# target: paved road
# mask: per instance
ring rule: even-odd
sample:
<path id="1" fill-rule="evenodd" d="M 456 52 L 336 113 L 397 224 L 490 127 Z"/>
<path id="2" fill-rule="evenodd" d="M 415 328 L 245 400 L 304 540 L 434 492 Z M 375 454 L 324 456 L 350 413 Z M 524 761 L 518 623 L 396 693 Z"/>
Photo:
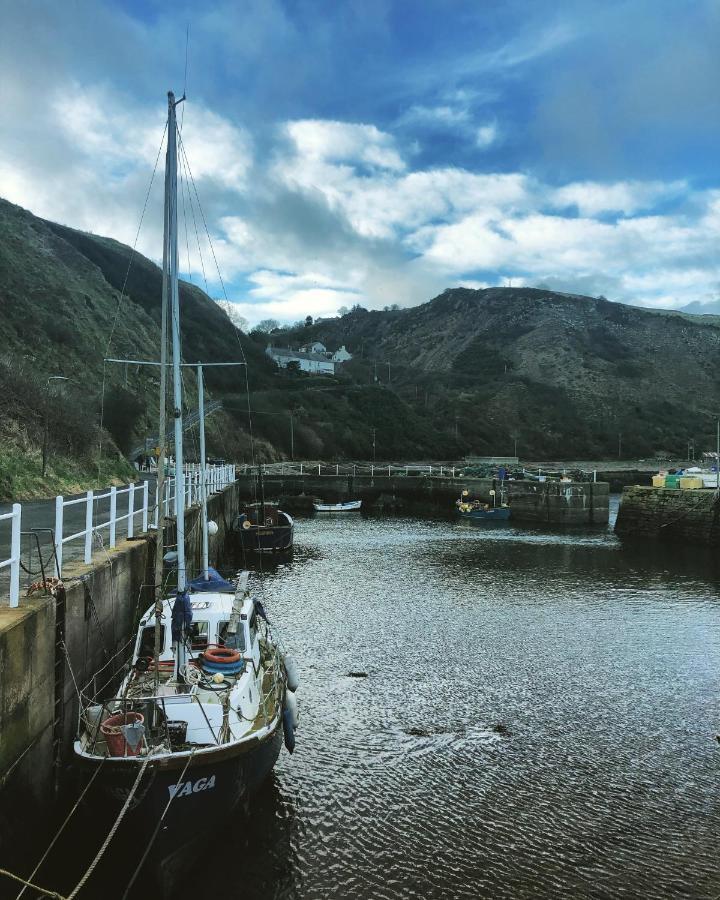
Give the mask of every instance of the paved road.
<path id="1" fill-rule="evenodd" d="M 22 502 L 22 531 L 28 532 L 34 529 L 55 529 L 55 497 L 51 498 Z M 81 503 L 64 508 L 64 531 L 65 536 L 84 530 L 85 526 L 86 504 Z M 23 536 L 22 541 L 22 561 L 24 566 L 36 574 L 40 572 L 36 540 Z M 63 545 L 63 562 L 82 559 L 84 551 L 84 538 L 79 538 Z M 10 540 L 11 532 L 10 521 L 1 521 L 0 526 L 0 561 L 10 557 Z M 52 540 L 49 531 L 38 533 L 44 563 L 49 570 L 52 566 Z M 94 518 L 95 523 L 107 522 L 109 517 L 109 497 L 95 501 Z M 9 583 L 9 567 L 0 570 L 0 606 L 8 603 Z M 149 481 L 149 497 L 151 506 L 154 500 L 156 477 L 154 473 L 141 473 L 138 484 L 145 480 Z M 128 493 L 117 496 L 117 516 L 128 514 Z M 118 543 L 127 537 L 127 520 L 117 523 L 116 538 Z M 23 571 L 21 575 L 21 595 L 25 590 L 28 583 L 39 578 L 39 574 L 32 578 Z M 142 519 L 140 514 L 136 514 L 134 530 L 137 535 L 141 529 Z M 0 514 L 11 511 L 12 503 L 0 504 Z M 141 505 L 142 495 L 135 491 L 135 509 Z M 100 533 L 105 541 L 109 541 L 109 530 L 105 529 Z M 83 493 L 65 497 L 66 500 L 84 497 Z"/>

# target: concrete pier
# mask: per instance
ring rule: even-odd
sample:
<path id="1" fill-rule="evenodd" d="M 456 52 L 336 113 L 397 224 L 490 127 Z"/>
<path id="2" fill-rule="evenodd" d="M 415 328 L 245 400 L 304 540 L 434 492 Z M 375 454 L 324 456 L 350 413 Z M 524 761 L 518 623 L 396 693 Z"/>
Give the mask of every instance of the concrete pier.
<path id="1" fill-rule="evenodd" d="M 11 835 L 13 848 L 22 842 L 23 827 L 34 834 L 47 816 L 61 782 L 60 774 L 71 759 L 78 718 L 78 688 L 92 694 L 103 685 L 104 675 L 94 677 L 106 665 L 105 676 L 118 666 L 112 657 L 125 658 L 141 613 L 154 601 L 155 534 L 149 533 L 121 543 L 113 550 L 97 553 L 91 565 L 75 564 L 63 568 L 63 590 L 55 597 L 22 598 L 18 608 L 0 607 L 0 864 L 5 863 Z M 209 499 L 209 517 L 218 523 L 218 532 L 210 541 L 211 559 L 216 559 L 224 547 L 226 534 L 238 510 L 239 486 L 235 483 Z M 192 507 L 186 514 L 186 547 L 189 570 L 198 571 L 203 557 L 199 507 Z M 174 525 L 166 527 L 166 542 L 173 543 Z"/>
<path id="2" fill-rule="evenodd" d="M 720 509 L 716 489 L 699 489 L 689 490 L 635 486 L 624 489 L 614 531 L 621 537 L 647 539 L 712 547 L 720 546 Z"/>
<path id="3" fill-rule="evenodd" d="M 607 483 L 520 480 L 500 482 L 490 478 L 431 477 L 392 475 L 363 475 L 269 474 L 264 476 L 265 498 L 291 497 L 299 495 L 314 496 L 332 502 L 361 498 L 365 509 L 392 508 L 415 513 L 454 514 L 454 505 L 462 490 L 468 490 L 470 498 L 491 501 L 490 490 L 495 490 L 498 499 L 502 488 L 505 500 L 510 506 L 515 521 L 574 525 L 593 524 L 607 524 L 609 515 L 609 488 Z M 255 499 L 258 483 L 253 475 L 239 476 L 241 497 Z"/>

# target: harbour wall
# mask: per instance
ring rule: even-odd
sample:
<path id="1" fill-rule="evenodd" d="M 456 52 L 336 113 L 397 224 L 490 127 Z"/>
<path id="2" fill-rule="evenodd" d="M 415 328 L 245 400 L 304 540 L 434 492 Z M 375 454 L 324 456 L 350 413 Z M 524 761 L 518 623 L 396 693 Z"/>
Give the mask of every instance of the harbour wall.
<path id="1" fill-rule="evenodd" d="M 0 607 L 0 866 L 10 862 L 25 837 L 40 830 L 64 784 L 63 775 L 71 758 L 79 711 L 78 690 L 92 694 L 127 655 L 140 614 L 154 601 L 155 536 L 151 533 L 118 544 L 114 549 L 96 553 L 90 566 L 81 564 L 63 566 L 63 587 L 57 595 L 22 599 L 18 608 Z M 235 483 L 209 499 L 208 514 L 218 525 L 218 532 L 210 540 L 210 558 L 221 558 L 228 530 L 238 512 L 239 486 Z M 186 512 L 186 548 L 189 574 L 199 570 L 202 558 L 201 510 L 195 506 Z M 168 547 L 176 541 L 174 522 L 169 522 L 164 533 Z"/>
<path id="2" fill-rule="evenodd" d="M 593 524 L 607 524 L 609 515 L 609 487 L 607 483 L 520 480 L 500 482 L 491 478 L 432 477 L 391 475 L 353 475 L 273 474 L 264 476 L 264 492 L 267 499 L 284 498 L 290 510 L 310 507 L 309 497 L 317 497 L 330 502 L 361 499 L 365 510 L 390 510 L 450 515 L 454 514 L 454 505 L 462 490 L 468 490 L 470 499 L 491 500 L 490 490 L 495 490 L 498 499 L 502 487 L 504 499 L 511 507 L 513 519 L 518 521 L 574 525 Z M 257 481 L 253 475 L 240 475 L 238 481 L 241 497 L 248 499 L 257 499 Z"/>
<path id="3" fill-rule="evenodd" d="M 720 507 L 715 489 L 697 489 L 689 490 L 635 486 L 624 489 L 614 530 L 620 537 L 693 544 L 699 546 L 715 547 L 720 545 Z"/>

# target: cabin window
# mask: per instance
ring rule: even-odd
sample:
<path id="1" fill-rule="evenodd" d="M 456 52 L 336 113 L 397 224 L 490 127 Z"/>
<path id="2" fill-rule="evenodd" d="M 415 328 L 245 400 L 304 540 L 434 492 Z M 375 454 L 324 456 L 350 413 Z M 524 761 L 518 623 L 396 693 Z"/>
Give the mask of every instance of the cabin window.
<path id="1" fill-rule="evenodd" d="M 141 633 L 140 641 L 138 649 L 138 657 L 153 657 L 155 646 L 155 624 L 143 629 Z M 165 626 L 161 626 L 161 639 L 160 643 L 161 653 L 165 646 Z"/>
<path id="2" fill-rule="evenodd" d="M 208 647 L 209 622 L 192 622 L 189 631 L 190 641 L 192 650 L 204 650 Z"/>
<path id="3" fill-rule="evenodd" d="M 244 635 L 244 630 L 243 623 L 239 621 L 237 631 L 235 635 L 228 635 L 227 631 L 230 622 L 224 622 L 220 624 L 218 635 L 218 643 L 224 646 L 239 650 L 243 654 L 246 650 Z"/>

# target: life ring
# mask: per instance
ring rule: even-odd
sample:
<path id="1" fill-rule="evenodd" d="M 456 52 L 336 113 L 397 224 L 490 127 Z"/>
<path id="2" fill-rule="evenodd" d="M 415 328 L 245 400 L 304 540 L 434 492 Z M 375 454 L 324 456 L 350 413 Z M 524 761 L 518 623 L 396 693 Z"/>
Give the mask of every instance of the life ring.
<path id="1" fill-rule="evenodd" d="M 203 656 L 208 662 L 216 664 L 234 664 L 241 660 L 242 654 L 236 649 L 225 647 L 221 647 L 214 645 L 209 647 L 204 651 Z"/>

